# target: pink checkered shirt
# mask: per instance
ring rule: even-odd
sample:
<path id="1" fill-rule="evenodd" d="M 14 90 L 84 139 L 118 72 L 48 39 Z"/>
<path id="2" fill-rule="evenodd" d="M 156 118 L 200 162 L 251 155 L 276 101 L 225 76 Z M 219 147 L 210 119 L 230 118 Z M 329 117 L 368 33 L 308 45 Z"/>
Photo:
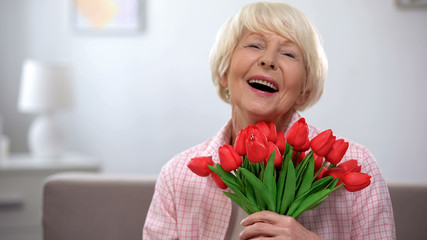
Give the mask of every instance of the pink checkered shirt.
<path id="1" fill-rule="evenodd" d="M 143 239 L 224 239 L 229 225 L 232 208 L 231 200 L 227 198 L 210 177 L 200 177 L 190 171 L 187 166 L 188 161 L 195 156 L 212 156 L 214 162 L 219 162 L 217 151 L 220 146 L 230 142 L 231 132 L 231 120 L 216 136 L 199 145 L 177 155 L 164 166 L 157 180 L 155 191 L 143 231 Z M 395 229 L 391 201 L 386 183 L 382 176 L 374 158 L 367 148 L 349 140 L 350 146 L 342 161 L 357 159 L 362 166 L 362 171 L 372 175 L 372 182 L 369 187 L 361 191 L 351 193 L 342 188 L 331 194 L 320 206 L 301 215 L 298 221 L 308 229 L 329 240 L 359 239 L 364 240 L 395 239 Z M 322 131 L 309 125 L 310 139 Z M 290 125 L 299 119 L 300 115 L 296 112 L 292 119 Z"/>

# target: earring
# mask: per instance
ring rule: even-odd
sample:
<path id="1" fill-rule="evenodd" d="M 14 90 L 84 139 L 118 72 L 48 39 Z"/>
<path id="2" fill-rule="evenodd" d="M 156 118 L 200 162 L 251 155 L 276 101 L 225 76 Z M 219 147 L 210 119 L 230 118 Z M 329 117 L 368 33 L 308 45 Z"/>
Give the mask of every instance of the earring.
<path id="1" fill-rule="evenodd" d="M 225 88 L 224 90 L 224 94 L 227 101 L 231 100 L 230 99 L 230 93 L 229 88 Z"/>

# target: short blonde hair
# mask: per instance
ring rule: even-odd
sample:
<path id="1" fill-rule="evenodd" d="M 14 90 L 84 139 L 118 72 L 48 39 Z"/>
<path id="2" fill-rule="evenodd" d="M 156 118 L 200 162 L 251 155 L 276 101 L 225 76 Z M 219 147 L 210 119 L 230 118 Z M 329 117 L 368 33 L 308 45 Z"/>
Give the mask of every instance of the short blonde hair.
<path id="1" fill-rule="evenodd" d="M 304 13 L 297 9 L 283 2 L 258 2 L 245 6 L 235 15 L 228 20 L 219 30 L 216 40 L 210 53 L 210 63 L 212 79 L 218 94 L 221 99 L 230 104 L 230 100 L 226 95 L 226 90 L 219 82 L 220 78 L 224 76 L 229 69 L 232 54 L 236 46 L 240 40 L 245 30 L 253 32 L 260 32 L 269 31 L 280 35 L 288 39 L 297 44 L 303 54 L 306 73 L 306 82 L 304 83 L 303 92 L 309 94 L 304 104 L 296 106 L 296 110 L 302 111 L 316 103 L 320 98 L 323 92 L 328 67 L 326 57 L 318 35 L 314 27 Z"/>

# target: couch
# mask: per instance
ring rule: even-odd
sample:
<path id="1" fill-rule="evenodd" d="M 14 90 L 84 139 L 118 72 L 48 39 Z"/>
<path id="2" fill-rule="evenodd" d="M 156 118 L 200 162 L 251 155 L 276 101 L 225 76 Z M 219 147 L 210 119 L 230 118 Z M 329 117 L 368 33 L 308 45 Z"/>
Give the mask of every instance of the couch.
<path id="1" fill-rule="evenodd" d="M 155 183 L 155 176 L 140 176 L 116 175 L 93 173 L 58 173 L 47 178 L 44 185 L 43 202 L 43 214 L 42 219 L 44 239 L 49 240 L 85 240 L 142 239 L 142 231 L 147 211 L 151 201 Z M 388 184 L 393 206 L 397 233 L 397 239 L 426 239 L 427 231 L 427 208 L 425 204 L 427 199 L 427 183 L 402 183 L 390 182 Z"/>

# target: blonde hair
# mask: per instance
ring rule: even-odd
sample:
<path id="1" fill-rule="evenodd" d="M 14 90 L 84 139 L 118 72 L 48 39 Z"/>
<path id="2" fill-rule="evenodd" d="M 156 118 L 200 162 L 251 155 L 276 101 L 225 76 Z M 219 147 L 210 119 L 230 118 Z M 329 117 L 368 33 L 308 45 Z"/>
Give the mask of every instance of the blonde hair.
<path id="1" fill-rule="evenodd" d="M 219 82 L 220 78 L 224 76 L 229 69 L 231 56 L 236 46 L 242 37 L 244 30 L 255 32 L 271 31 L 288 39 L 297 44 L 303 54 L 306 73 L 306 81 L 303 86 L 303 93 L 308 93 L 308 96 L 304 104 L 295 106 L 296 110 L 302 111 L 316 103 L 320 98 L 323 92 L 327 71 L 327 60 L 318 35 L 314 27 L 304 13 L 297 9 L 283 2 L 258 2 L 245 6 L 235 15 L 228 20 L 219 30 L 214 44 L 210 53 L 210 63 L 212 79 L 220 98 L 230 104 L 225 88 Z"/>

